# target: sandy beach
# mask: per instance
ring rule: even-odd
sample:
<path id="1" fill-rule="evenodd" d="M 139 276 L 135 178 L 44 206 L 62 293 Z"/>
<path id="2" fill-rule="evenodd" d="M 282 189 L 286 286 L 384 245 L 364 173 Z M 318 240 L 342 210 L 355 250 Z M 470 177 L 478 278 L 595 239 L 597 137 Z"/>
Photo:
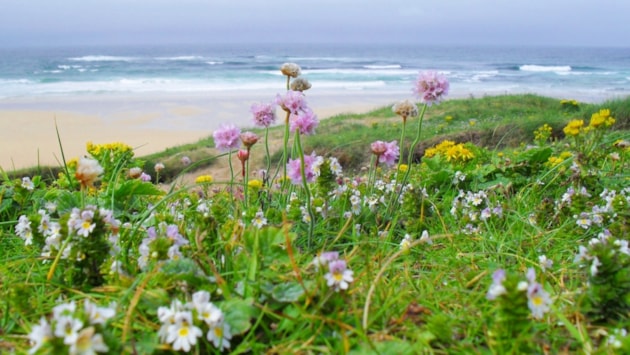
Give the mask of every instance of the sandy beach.
<path id="1" fill-rule="evenodd" d="M 123 142 L 135 148 L 137 157 L 149 154 L 182 144 L 191 143 L 208 136 L 222 124 L 231 123 L 243 128 L 254 126 L 249 109 L 254 102 L 269 102 L 275 97 L 275 93 L 261 92 L 214 92 L 207 95 L 197 94 L 150 94 L 73 96 L 14 99 L 0 100 L 0 167 L 6 171 L 39 165 L 46 166 L 57 166 L 61 160 L 61 151 L 56 131 L 58 130 L 66 159 L 85 154 L 86 142 L 100 143 Z M 308 102 L 321 120 L 340 113 L 362 113 L 409 97 L 410 93 L 367 94 L 358 92 L 338 94 L 307 94 Z"/>

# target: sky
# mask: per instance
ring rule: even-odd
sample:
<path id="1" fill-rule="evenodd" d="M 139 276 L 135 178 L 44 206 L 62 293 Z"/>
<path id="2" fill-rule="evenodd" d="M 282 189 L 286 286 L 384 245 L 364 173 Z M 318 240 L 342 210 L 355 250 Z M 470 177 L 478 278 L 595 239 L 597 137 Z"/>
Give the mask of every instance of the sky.
<path id="1" fill-rule="evenodd" d="M 380 0 L 100 0 L 0 0 L 0 47 L 26 46 L 163 44 L 264 43 L 408 43 L 432 45 L 526 45 L 613 46 L 630 47 L 630 0 Z"/>

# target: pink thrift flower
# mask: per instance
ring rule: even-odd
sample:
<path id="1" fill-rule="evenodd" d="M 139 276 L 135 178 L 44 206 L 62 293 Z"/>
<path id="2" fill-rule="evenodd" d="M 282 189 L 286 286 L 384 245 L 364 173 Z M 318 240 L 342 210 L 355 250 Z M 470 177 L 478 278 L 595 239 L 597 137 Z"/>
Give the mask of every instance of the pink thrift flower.
<path id="1" fill-rule="evenodd" d="M 224 125 L 213 133 L 213 137 L 215 142 L 215 147 L 221 151 L 229 151 L 235 149 L 239 147 L 241 142 L 240 139 L 240 129 L 234 125 Z"/>
<path id="2" fill-rule="evenodd" d="M 298 185 L 302 184 L 301 165 L 300 159 L 290 159 L 287 165 L 287 174 L 289 178 L 293 184 Z M 305 155 L 304 157 L 305 175 L 308 182 L 313 182 L 317 176 L 315 166 L 318 161 L 318 158 L 313 151 L 310 155 Z"/>
<path id="3" fill-rule="evenodd" d="M 377 155 L 377 157 L 379 157 L 387 151 L 387 143 L 379 140 L 377 140 L 371 144 L 371 149 L 373 154 Z"/>
<path id="4" fill-rule="evenodd" d="M 295 132 L 298 128 L 300 134 L 309 135 L 314 134 L 315 130 L 319 123 L 317 116 L 310 110 L 306 110 L 297 114 L 292 114 L 290 117 L 290 131 Z"/>
<path id="5" fill-rule="evenodd" d="M 399 149 L 397 141 L 392 141 L 388 143 L 384 142 L 386 149 L 384 153 L 379 156 L 379 163 L 383 163 L 390 167 L 394 165 L 399 156 Z"/>
<path id="6" fill-rule="evenodd" d="M 263 102 L 258 104 L 252 104 L 250 111 L 253 115 L 254 125 L 261 127 L 268 127 L 276 121 L 275 107 L 274 103 L 264 104 Z"/>
<path id="7" fill-rule="evenodd" d="M 434 103 L 438 103 L 442 101 L 444 96 L 448 95 L 449 83 L 445 76 L 434 71 L 428 71 L 420 73 L 413 90 L 416 95 L 425 103 L 429 106 Z"/>
<path id="8" fill-rule="evenodd" d="M 307 110 L 307 104 L 304 97 L 304 93 L 297 91 L 293 91 L 289 90 L 283 97 L 279 93 L 276 98 L 276 103 L 282 107 L 282 109 L 293 114 L 297 114 L 301 111 Z"/>

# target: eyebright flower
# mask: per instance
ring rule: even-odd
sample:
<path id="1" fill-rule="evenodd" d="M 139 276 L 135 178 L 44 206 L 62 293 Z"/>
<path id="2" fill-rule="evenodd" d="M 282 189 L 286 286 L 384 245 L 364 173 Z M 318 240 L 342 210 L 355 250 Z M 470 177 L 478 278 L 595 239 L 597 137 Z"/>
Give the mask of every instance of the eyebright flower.
<path id="1" fill-rule="evenodd" d="M 39 324 L 35 325 L 31 328 L 31 332 L 27 335 L 32 345 L 31 349 L 29 350 L 29 354 L 33 354 L 37 352 L 42 345 L 49 339 L 53 336 L 51 327 L 43 316 L 42 318 L 41 316 Z"/>
<path id="2" fill-rule="evenodd" d="M 506 273 L 504 269 L 499 269 L 494 272 L 492 276 L 493 282 L 490 287 L 487 293 L 486 298 L 489 300 L 494 300 L 498 297 L 506 293 L 507 291 L 503 284 L 506 278 Z"/>
<path id="3" fill-rule="evenodd" d="M 202 336 L 202 332 L 201 329 L 194 325 L 192 319 L 192 315 L 190 311 L 179 311 L 174 316 L 175 323 L 169 326 L 166 338 L 166 342 L 172 344 L 173 350 L 177 351 L 182 350 L 186 352 L 190 351 L 191 347 L 196 344 L 197 338 Z"/>
<path id="4" fill-rule="evenodd" d="M 329 271 L 325 276 L 328 286 L 333 288 L 336 291 L 342 290 L 346 290 L 350 283 L 354 281 L 353 276 L 353 270 L 347 269 L 346 260 L 335 260 L 328 263 Z"/>
<path id="5" fill-rule="evenodd" d="M 260 211 L 258 211 L 255 216 L 252 222 L 253 225 L 260 229 L 261 228 L 267 224 L 267 220 L 264 216 L 264 212 Z"/>
<path id="6" fill-rule="evenodd" d="M 250 111 L 253 115 L 254 125 L 261 127 L 268 127 L 276 121 L 275 104 L 273 103 L 266 104 L 262 103 L 256 103 L 251 106 Z"/>
<path id="7" fill-rule="evenodd" d="M 23 177 L 22 180 L 21 187 L 25 188 L 27 190 L 32 191 L 34 188 L 34 184 L 31 180 L 30 177 Z"/>
<path id="8" fill-rule="evenodd" d="M 545 313 L 549 311 L 550 307 L 551 301 L 549 294 L 543 289 L 541 284 L 540 284 L 535 281 L 535 270 L 532 268 L 530 268 L 527 273 L 528 283 L 527 292 L 528 302 L 528 306 L 531 312 L 533 317 L 537 319 L 541 319 Z"/>
<path id="9" fill-rule="evenodd" d="M 76 342 L 70 346 L 69 353 L 72 354 L 83 354 L 106 353 L 110 350 L 104 342 L 102 335 L 97 333 L 95 335 L 95 328 L 91 326 L 81 330 L 78 335 L 78 338 Z"/>
<path id="10" fill-rule="evenodd" d="M 234 125 L 230 124 L 225 125 L 214 131 L 213 136 L 216 148 L 221 151 L 229 151 L 238 148 L 240 145 L 240 129 Z"/>
<path id="11" fill-rule="evenodd" d="M 228 349 L 231 347 L 230 341 L 232 336 L 229 324 L 222 320 L 222 321 L 214 325 L 210 325 L 207 335 L 207 340 L 213 343 L 215 347 L 221 350 Z"/>
<path id="12" fill-rule="evenodd" d="M 283 63 L 280 69 L 283 75 L 284 75 L 295 78 L 299 76 L 301 72 L 301 69 L 299 65 L 295 63 Z"/>
<path id="13" fill-rule="evenodd" d="M 317 116 L 310 110 L 306 110 L 301 112 L 297 114 L 292 114 L 290 117 L 290 131 L 294 133 L 297 129 L 300 134 L 311 135 L 315 133 L 315 129 L 319 123 Z"/>
<path id="14" fill-rule="evenodd" d="M 434 71 L 427 71 L 419 74 L 413 91 L 421 100 L 423 102 L 430 106 L 434 103 L 438 103 L 442 101 L 444 96 L 448 95 L 449 87 L 449 83 L 445 76 Z"/>
<path id="15" fill-rule="evenodd" d="M 97 160 L 87 157 L 83 157 L 79 159 L 76 170 L 75 176 L 80 183 L 82 187 L 93 187 L 94 183 L 98 180 L 99 176 L 105 171 L 101 166 Z"/>

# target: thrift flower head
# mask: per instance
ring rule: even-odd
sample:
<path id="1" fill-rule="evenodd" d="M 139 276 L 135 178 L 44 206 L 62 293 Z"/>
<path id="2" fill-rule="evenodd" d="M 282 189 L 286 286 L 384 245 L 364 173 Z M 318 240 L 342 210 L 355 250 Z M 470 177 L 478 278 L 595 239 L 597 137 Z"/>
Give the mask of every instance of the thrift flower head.
<path id="1" fill-rule="evenodd" d="M 434 103 L 438 103 L 442 101 L 444 96 L 448 95 L 449 83 L 445 76 L 434 71 L 427 71 L 419 74 L 413 91 L 421 100 L 421 101 L 429 106 Z"/>
<path id="2" fill-rule="evenodd" d="M 379 162 L 385 164 L 390 167 L 394 165 L 400 154 L 398 145 L 398 141 L 392 141 L 388 143 L 385 143 L 386 149 L 383 154 L 379 156 Z"/>
<path id="3" fill-rule="evenodd" d="M 268 127 L 276 121 L 275 104 L 271 103 L 267 104 L 261 103 L 251 105 L 250 111 L 253 115 L 254 125 L 261 127 Z"/>
<path id="4" fill-rule="evenodd" d="M 91 158 L 85 157 L 81 157 L 78 162 L 75 174 L 75 176 L 80 183 L 82 187 L 93 187 L 94 183 L 98 180 L 99 176 L 104 172 L 104 170 L 97 160 Z"/>
<path id="5" fill-rule="evenodd" d="M 238 148 L 240 145 L 240 129 L 234 125 L 228 124 L 229 125 L 224 125 L 213 133 L 213 137 L 215 142 L 216 148 L 221 151 L 229 151 Z"/>
<path id="6" fill-rule="evenodd" d="M 310 135 L 315 133 L 315 129 L 319 123 L 317 116 L 310 110 L 300 112 L 299 114 L 292 114 L 290 117 L 290 131 L 294 132 L 299 129 L 299 134 Z"/>
<path id="7" fill-rule="evenodd" d="M 183 165 L 186 166 L 190 165 L 192 161 L 191 160 L 188 156 L 183 156 L 180 160 Z"/>
<path id="8" fill-rule="evenodd" d="M 307 108 L 307 104 L 305 100 L 303 92 L 288 90 L 284 96 L 278 94 L 276 98 L 276 102 L 284 111 L 289 112 L 293 114 L 297 114 L 301 111 L 305 111 Z"/>
<path id="9" fill-rule="evenodd" d="M 335 260 L 328 263 L 329 271 L 325 276 L 328 286 L 333 288 L 336 291 L 342 290 L 346 290 L 350 283 L 354 281 L 353 276 L 353 270 L 347 269 L 346 260 Z"/>
<path id="10" fill-rule="evenodd" d="M 295 63 L 283 63 L 280 69 L 283 75 L 284 75 L 295 78 L 299 76 L 301 72 L 301 69 L 299 65 Z"/>
<path id="11" fill-rule="evenodd" d="M 409 101 L 409 100 L 405 100 L 397 103 L 392 106 L 392 111 L 403 118 L 405 120 L 409 117 L 414 117 L 418 116 L 418 108 L 416 104 Z"/>
<path id="12" fill-rule="evenodd" d="M 304 155 L 304 171 L 307 182 L 313 182 L 317 176 L 318 164 L 321 164 L 322 158 L 315 155 L 315 152 L 312 152 L 311 155 Z M 298 185 L 302 184 L 301 163 L 300 159 L 291 159 L 287 164 L 287 174 L 289 178 L 293 184 Z"/>
<path id="13" fill-rule="evenodd" d="M 163 163 L 156 163 L 154 167 L 154 170 L 159 173 L 160 171 L 164 170 L 165 166 Z"/>
<path id="14" fill-rule="evenodd" d="M 293 80 L 290 85 L 290 89 L 294 91 L 298 91 L 302 92 L 307 90 L 311 88 L 311 84 L 307 79 L 303 78 L 298 78 L 294 80 Z"/>
<path id="15" fill-rule="evenodd" d="M 244 162 L 248 160 L 249 158 L 249 152 L 250 151 L 241 149 L 237 153 L 237 158 L 242 162 Z"/>
<path id="16" fill-rule="evenodd" d="M 371 144 L 371 150 L 373 154 L 377 155 L 377 157 L 379 157 L 387 151 L 387 143 L 383 141 L 377 140 Z"/>
<path id="17" fill-rule="evenodd" d="M 244 146 L 248 148 L 248 149 L 252 147 L 255 143 L 257 143 L 259 139 L 258 135 L 252 132 L 248 131 L 240 134 L 240 138 Z"/>

